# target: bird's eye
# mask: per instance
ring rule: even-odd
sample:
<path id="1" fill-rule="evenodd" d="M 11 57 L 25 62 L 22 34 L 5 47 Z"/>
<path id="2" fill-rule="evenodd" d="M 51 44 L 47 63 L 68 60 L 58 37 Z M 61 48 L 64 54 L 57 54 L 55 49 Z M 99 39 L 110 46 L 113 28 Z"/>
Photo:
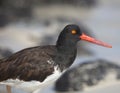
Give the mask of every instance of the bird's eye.
<path id="1" fill-rule="evenodd" d="M 73 30 L 70 32 L 74 35 L 77 33 L 76 30 Z"/>

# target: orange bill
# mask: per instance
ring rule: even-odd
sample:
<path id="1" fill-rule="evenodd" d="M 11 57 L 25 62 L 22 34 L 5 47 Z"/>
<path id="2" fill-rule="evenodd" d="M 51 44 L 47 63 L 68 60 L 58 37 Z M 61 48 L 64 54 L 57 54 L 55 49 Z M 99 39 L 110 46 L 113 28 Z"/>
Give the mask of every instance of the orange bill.
<path id="1" fill-rule="evenodd" d="M 98 45 L 110 48 L 112 48 L 112 46 L 108 44 L 101 41 L 95 39 L 91 37 L 86 35 L 84 33 L 80 36 L 81 40 L 84 40 Z"/>

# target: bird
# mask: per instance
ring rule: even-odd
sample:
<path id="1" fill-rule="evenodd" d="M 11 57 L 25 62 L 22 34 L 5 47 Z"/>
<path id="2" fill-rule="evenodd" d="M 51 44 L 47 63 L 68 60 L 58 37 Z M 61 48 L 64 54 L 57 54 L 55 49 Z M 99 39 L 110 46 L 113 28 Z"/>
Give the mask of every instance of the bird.
<path id="1" fill-rule="evenodd" d="M 33 82 L 32 85 L 36 85 L 35 84 L 33 81 L 39 82 L 41 85 L 50 80 L 53 80 L 52 75 L 54 78 L 55 74 L 59 74 L 59 75 L 70 67 L 73 63 L 77 55 L 77 42 L 82 40 L 86 41 L 99 45 L 109 48 L 112 48 L 112 46 L 99 40 L 97 40 L 89 36 L 82 32 L 79 26 L 75 24 L 67 24 L 60 33 L 57 40 L 55 45 L 51 45 L 39 46 L 32 47 L 21 50 L 11 55 L 10 57 L 1 59 L 0 64 L 0 83 L 6 84 L 7 86 L 7 92 L 10 93 L 11 93 L 11 86 L 17 86 L 16 81 L 26 82 L 28 83 Z M 13 83 L 15 84 L 9 84 L 8 82 L 10 80 L 12 81 L 17 80 Z M 29 85 L 25 85 L 28 87 L 29 87 Z M 27 89 L 30 90 L 31 88 Z M 24 89 L 26 89 L 25 87 Z"/>

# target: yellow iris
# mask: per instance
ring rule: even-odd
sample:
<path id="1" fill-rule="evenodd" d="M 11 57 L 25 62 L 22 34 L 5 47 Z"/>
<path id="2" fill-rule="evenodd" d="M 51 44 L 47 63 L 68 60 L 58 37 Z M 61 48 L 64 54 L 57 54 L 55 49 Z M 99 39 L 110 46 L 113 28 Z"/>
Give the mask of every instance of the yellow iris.
<path id="1" fill-rule="evenodd" d="M 76 34 L 77 33 L 76 30 L 72 30 L 71 32 L 72 34 Z"/>

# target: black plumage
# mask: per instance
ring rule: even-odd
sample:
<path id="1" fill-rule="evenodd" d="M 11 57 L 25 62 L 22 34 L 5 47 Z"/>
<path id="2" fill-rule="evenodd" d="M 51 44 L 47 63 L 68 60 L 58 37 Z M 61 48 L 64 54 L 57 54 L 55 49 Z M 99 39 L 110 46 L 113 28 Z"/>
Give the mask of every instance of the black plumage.
<path id="1" fill-rule="evenodd" d="M 56 45 L 40 46 L 24 49 L 12 55 L 8 58 L 4 58 L 0 63 L 0 81 L 3 81 L 9 79 L 15 79 L 17 78 L 21 80 L 28 81 L 32 80 L 36 80 L 41 82 L 45 80 L 47 76 L 53 74 L 54 70 L 54 66 L 58 66 L 58 68 L 61 72 L 62 71 L 70 66 L 73 62 L 76 56 L 77 49 L 76 45 L 79 40 L 79 35 L 81 35 L 81 32 L 78 26 L 74 25 L 67 25 L 60 34 L 57 41 Z M 73 30 L 76 30 L 76 35 L 71 34 L 72 29 Z"/>

